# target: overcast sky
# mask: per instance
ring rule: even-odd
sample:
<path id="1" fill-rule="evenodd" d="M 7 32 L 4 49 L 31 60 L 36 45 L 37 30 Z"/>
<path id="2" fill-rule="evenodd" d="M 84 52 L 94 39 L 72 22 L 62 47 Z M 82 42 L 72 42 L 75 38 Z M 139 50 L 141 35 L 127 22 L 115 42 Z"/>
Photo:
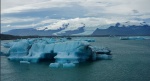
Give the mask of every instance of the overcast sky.
<path id="1" fill-rule="evenodd" d="M 123 21 L 127 21 L 134 20 L 141 21 L 145 21 L 148 23 L 150 23 L 150 4 L 149 6 L 150 0 L 1 0 L 1 17 L 2 15 L 1 22 L 1 26 L 2 32 L 7 31 L 11 29 L 40 27 L 58 22 L 61 22 L 65 20 L 69 21 L 72 20 L 77 20 L 78 18 L 78 21 L 83 20 L 88 22 L 93 20 L 94 21 L 95 21 L 94 18 L 101 21 L 103 20 L 109 23 L 112 22 L 119 22 L 116 20 Z M 111 20 L 113 21 L 108 21 Z M 104 23 L 99 23 L 102 24 Z"/>

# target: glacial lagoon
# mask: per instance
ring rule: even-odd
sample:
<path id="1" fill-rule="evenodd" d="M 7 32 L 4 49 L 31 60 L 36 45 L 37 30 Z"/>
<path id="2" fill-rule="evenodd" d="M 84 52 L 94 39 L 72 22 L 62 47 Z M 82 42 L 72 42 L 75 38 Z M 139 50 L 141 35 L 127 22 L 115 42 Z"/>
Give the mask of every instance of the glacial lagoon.
<path id="1" fill-rule="evenodd" d="M 112 52 L 113 57 L 112 60 L 100 60 L 91 62 L 87 62 L 81 63 L 76 65 L 76 67 L 70 68 L 52 68 L 48 67 L 48 66 L 50 62 L 45 62 L 47 61 L 37 63 L 25 64 L 21 64 L 20 62 L 16 61 L 12 61 L 8 60 L 6 56 L 1 56 L 1 81 L 146 81 L 150 80 L 150 76 L 149 78 L 150 72 L 150 40 L 119 40 L 119 37 L 82 37 L 82 39 L 95 39 L 95 42 L 91 42 L 92 45 L 97 46 L 108 47 Z M 6 53 L 8 49 L 4 48 L 1 45 L 1 51 Z M 72 38 L 75 39 L 81 39 L 81 37 L 75 37 L 77 38 Z M 1 43 L 8 42 L 6 41 L 1 41 Z"/>

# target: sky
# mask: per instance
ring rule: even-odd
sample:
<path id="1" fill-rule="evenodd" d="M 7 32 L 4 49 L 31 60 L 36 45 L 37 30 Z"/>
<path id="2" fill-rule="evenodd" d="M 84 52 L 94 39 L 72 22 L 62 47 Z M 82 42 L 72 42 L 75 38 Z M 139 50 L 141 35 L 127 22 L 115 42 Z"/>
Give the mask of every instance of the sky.
<path id="1" fill-rule="evenodd" d="M 91 25 L 95 26 L 99 26 L 101 24 L 105 25 L 106 24 L 110 24 L 118 22 L 135 21 L 144 21 L 148 23 L 150 23 L 150 4 L 149 6 L 150 0 L 1 0 L 1 32 L 4 32 L 13 29 L 32 28 L 39 28 L 47 26 L 52 28 L 50 29 L 55 29 L 63 23 L 66 22 L 83 22 L 88 25 L 92 27 Z M 78 24 L 72 24 L 76 26 L 73 27 L 78 26 Z"/>

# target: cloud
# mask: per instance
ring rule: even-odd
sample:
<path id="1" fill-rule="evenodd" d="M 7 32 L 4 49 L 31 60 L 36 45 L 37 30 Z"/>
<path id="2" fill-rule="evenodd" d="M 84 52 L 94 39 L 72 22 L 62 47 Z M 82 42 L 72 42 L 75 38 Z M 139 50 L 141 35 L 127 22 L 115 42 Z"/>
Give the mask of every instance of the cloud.
<path id="1" fill-rule="evenodd" d="M 60 26 L 65 22 L 69 22 L 73 24 L 68 28 L 73 29 L 77 26 L 80 26 L 80 22 L 89 22 L 89 29 L 90 29 L 98 24 L 101 24 L 101 27 L 104 23 L 106 25 L 113 22 L 114 23 L 120 21 L 120 22 L 124 21 L 133 20 L 137 20 L 141 21 L 141 20 L 149 22 L 150 16 L 150 9 L 149 11 L 150 5 L 149 6 L 150 1 L 148 0 L 100 0 L 29 0 L 31 1 L 25 0 L 2 0 L 1 11 L 2 21 L 1 19 L 2 25 L 2 29 L 8 30 L 18 28 L 38 27 L 36 28 L 47 26 L 45 27 L 50 27 L 54 29 L 57 29 L 59 25 Z M 74 25 L 73 22 L 77 22 Z"/>
<path id="2" fill-rule="evenodd" d="M 12 25 L 8 25 L 5 27 L 10 27 Z"/>
<path id="3" fill-rule="evenodd" d="M 9 13 L 16 13 L 29 11 L 39 9 L 52 8 L 64 7 L 68 6 L 66 7 L 72 6 L 68 4 L 71 3 L 66 1 L 61 0 L 61 1 L 52 0 L 50 1 L 48 0 L 44 2 L 40 2 L 29 4 L 25 4 L 21 6 L 16 6 L 11 8 L 5 9 L 2 10 L 2 14 Z"/>
<path id="4" fill-rule="evenodd" d="M 40 18 L 21 18 L 9 17 L 4 17 L 1 19 L 1 23 L 4 24 L 19 23 L 22 22 L 32 22 L 39 19 Z"/>
<path id="5" fill-rule="evenodd" d="M 129 0 L 75 0 L 77 1 L 71 0 L 39 0 L 41 1 L 35 0 L 31 0 L 30 2 L 25 0 L 21 1 L 20 0 L 16 0 L 12 2 L 11 0 L 5 0 L 7 1 L 3 1 L 1 2 L 6 5 L 1 5 L 3 6 L 2 7 L 2 14 L 7 13 L 16 13 L 28 11 L 30 10 L 41 9 L 49 8 L 68 7 L 75 5 L 79 5 L 83 7 L 91 13 L 91 12 L 96 13 L 96 12 L 107 13 L 113 13 L 120 14 L 118 13 L 122 14 L 122 13 L 126 14 L 132 12 L 132 10 L 139 10 L 137 11 L 145 13 L 150 12 L 149 9 L 150 5 L 149 4 L 150 1 L 148 0 L 133 0 L 135 1 Z M 13 7 L 4 8 L 7 6 L 4 6 L 7 5 L 8 7 L 8 3 L 12 3 L 11 4 Z M 17 6 L 14 6 L 15 5 Z"/>
<path id="6" fill-rule="evenodd" d="M 120 15 L 131 16 L 129 15 L 133 14 L 133 10 L 137 10 L 138 12 L 142 14 L 149 13 L 150 13 L 150 10 L 148 9 L 150 6 L 148 3 L 150 3 L 150 1 L 148 0 L 137 0 L 131 1 L 133 0 L 87 0 L 87 1 L 80 4 L 81 5 L 87 9 L 90 12 L 85 15 L 90 16 L 101 16 L 101 14 L 107 14 L 105 15 L 109 14 L 110 16 L 115 14 L 116 16 Z M 101 2 L 99 3 L 98 1 L 99 1 Z"/>

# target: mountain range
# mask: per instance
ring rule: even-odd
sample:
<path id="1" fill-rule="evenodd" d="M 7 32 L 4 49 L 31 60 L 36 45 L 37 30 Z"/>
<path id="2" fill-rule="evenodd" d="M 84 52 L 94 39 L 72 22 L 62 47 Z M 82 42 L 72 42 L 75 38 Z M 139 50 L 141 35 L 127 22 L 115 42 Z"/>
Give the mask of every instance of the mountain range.
<path id="1" fill-rule="evenodd" d="M 81 24 L 80 26 L 73 30 L 72 29 L 70 30 L 68 29 L 70 24 L 71 23 L 66 23 L 62 24 L 62 26 L 57 29 L 48 29 L 47 27 L 33 28 L 19 29 L 15 29 L 5 32 L 3 32 L 3 34 L 7 34 L 21 36 L 37 35 L 40 36 L 52 36 L 56 35 L 57 36 L 61 36 L 66 35 L 64 36 L 73 35 L 93 35 L 91 36 L 100 35 L 150 35 L 150 26 L 144 22 L 136 24 L 134 24 L 130 22 L 127 22 L 123 23 L 117 23 L 113 25 L 108 25 L 108 27 L 104 29 L 103 29 L 100 27 L 96 27 L 91 30 L 93 32 L 89 34 L 87 34 L 85 33 L 89 31 L 87 31 L 89 27 L 87 29 L 86 24 L 82 23 Z"/>
<path id="2" fill-rule="evenodd" d="M 109 28 L 105 29 L 101 29 L 97 28 L 92 34 L 93 35 L 150 35 L 150 26 L 148 25 L 141 25 L 137 26 L 135 25 L 127 26 L 127 27 L 123 25 L 122 27 L 119 27 L 120 23 L 118 23 L 114 26 L 110 26 Z"/>

